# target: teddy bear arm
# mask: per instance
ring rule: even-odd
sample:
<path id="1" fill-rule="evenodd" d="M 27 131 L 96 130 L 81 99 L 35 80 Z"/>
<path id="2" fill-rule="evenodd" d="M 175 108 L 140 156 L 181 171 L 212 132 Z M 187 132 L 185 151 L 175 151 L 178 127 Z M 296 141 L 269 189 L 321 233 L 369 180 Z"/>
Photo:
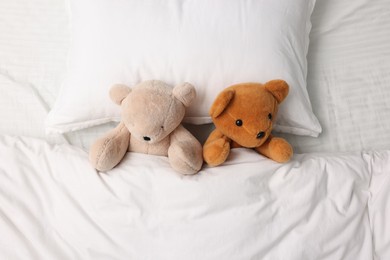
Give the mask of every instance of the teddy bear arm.
<path id="1" fill-rule="evenodd" d="M 293 154 L 293 150 L 291 146 L 285 139 L 276 137 L 270 136 L 266 142 L 262 145 L 260 147 L 256 147 L 255 150 L 261 154 L 277 162 L 281 163 L 286 162 L 290 160 Z"/>
<path id="2" fill-rule="evenodd" d="M 230 152 L 230 146 L 231 140 L 227 137 L 221 132 L 217 129 L 215 129 L 209 136 L 205 143 L 203 147 L 203 157 L 206 163 L 211 166 L 217 166 L 225 162 Z"/>
<path id="3" fill-rule="evenodd" d="M 170 146 L 168 150 L 168 156 L 171 166 L 177 171 L 184 174 L 192 174 L 197 173 L 200 169 L 203 163 L 202 152 L 202 147 L 198 140 L 189 132 L 181 125 L 178 126 L 170 136 Z"/>
<path id="4" fill-rule="evenodd" d="M 89 157 L 89 159 L 94 168 L 100 171 L 106 171 L 110 170 L 118 164 L 122 159 L 126 153 L 129 146 L 130 133 L 122 121 L 117 127 L 110 131 L 104 136 L 96 141 L 91 147 Z"/>

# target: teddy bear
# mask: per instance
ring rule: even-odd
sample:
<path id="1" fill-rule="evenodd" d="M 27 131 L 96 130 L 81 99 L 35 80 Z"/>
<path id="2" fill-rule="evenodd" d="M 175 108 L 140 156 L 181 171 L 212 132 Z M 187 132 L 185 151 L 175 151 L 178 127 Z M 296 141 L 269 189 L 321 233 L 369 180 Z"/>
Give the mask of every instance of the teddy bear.
<path id="1" fill-rule="evenodd" d="M 184 83 L 173 88 L 173 87 L 161 81 L 155 80 L 150 80 L 142 82 L 131 88 L 124 85 L 114 85 L 110 90 L 110 98 L 117 104 L 121 106 L 121 121 L 117 126 L 95 142 L 91 147 L 89 157 L 90 161 L 95 168 L 100 171 L 108 171 L 117 165 L 122 159 L 127 151 L 154 155 L 167 156 L 173 169 L 182 174 L 194 174 L 198 172 L 203 164 L 202 151 L 202 147 L 198 140 L 180 124 L 185 114 L 185 110 L 196 97 L 196 92 L 194 87 L 188 83 Z"/>
<path id="2" fill-rule="evenodd" d="M 289 90 L 289 86 L 284 80 L 272 80 L 264 84 L 256 83 L 242 83 L 231 86 L 223 90 L 217 97 L 211 107 L 209 112 L 215 126 L 215 130 L 211 132 L 204 145 L 203 150 L 203 156 L 206 163 L 211 166 L 217 166 L 223 163 L 227 158 L 231 148 L 245 147 L 254 149 L 259 153 L 275 161 L 280 163 L 289 161 L 293 154 L 293 150 L 291 146 L 285 139 L 274 137 L 271 133 L 272 129 L 278 110 L 278 105 L 287 97 Z"/>

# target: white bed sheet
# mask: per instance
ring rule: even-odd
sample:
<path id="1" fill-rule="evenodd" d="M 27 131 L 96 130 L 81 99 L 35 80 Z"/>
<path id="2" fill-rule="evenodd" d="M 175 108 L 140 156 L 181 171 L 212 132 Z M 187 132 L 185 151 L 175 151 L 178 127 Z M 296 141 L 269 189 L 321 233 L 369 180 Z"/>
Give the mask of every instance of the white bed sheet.
<path id="1" fill-rule="evenodd" d="M 389 224 L 390 216 L 390 172 L 386 165 L 382 162 L 387 161 L 386 155 L 382 153 L 374 157 L 371 164 L 372 170 L 372 175 L 370 185 L 370 191 L 371 197 L 368 204 L 370 223 L 371 221 L 371 228 L 373 236 L 373 242 L 375 246 L 375 252 L 374 259 L 390 259 L 390 222 Z"/>
<path id="2" fill-rule="evenodd" d="M 390 0 L 318 0 L 312 18 L 313 25 L 311 35 L 311 43 L 308 55 L 308 90 L 314 111 L 323 127 L 323 132 L 318 139 L 306 137 L 287 136 L 297 152 L 328 151 L 352 151 L 382 149 L 390 149 Z"/>
<path id="3" fill-rule="evenodd" d="M 66 2 L 62 0 L 0 0 L 0 117 L 1 121 L 0 128 L 0 134 L 25 135 L 44 139 L 46 138 L 53 142 L 62 142 L 63 137 L 45 137 L 44 120 L 55 100 L 64 72 L 69 41 L 69 34 L 68 29 L 69 19 L 66 9 Z"/>
<path id="4" fill-rule="evenodd" d="M 166 157 L 129 153 L 119 167 L 105 174 L 99 174 L 89 165 L 86 152 L 70 145 L 50 146 L 44 142 L 26 138 L 0 137 L 0 231 L 0 259 L 211 259 L 344 259 L 374 259 L 390 259 L 389 239 L 390 227 L 384 218 L 389 216 L 390 208 L 379 206 L 384 204 L 390 192 L 376 181 L 371 182 L 372 176 L 377 176 L 380 183 L 390 182 L 390 152 L 298 155 L 288 164 L 278 164 L 259 156 L 256 152 L 245 149 L 234 149 L 226 164 L 220 167 L 203 169 L 198 176 L 182 177 L 172 170 Z M 375 231 L 373 241 L 371 230 Z"/>

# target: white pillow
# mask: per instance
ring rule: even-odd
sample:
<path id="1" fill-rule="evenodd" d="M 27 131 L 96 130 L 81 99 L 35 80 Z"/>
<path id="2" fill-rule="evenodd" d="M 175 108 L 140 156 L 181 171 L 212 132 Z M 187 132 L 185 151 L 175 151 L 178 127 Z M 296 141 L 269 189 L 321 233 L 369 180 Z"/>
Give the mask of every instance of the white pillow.
<path id="1" fill-rule="evenodd" d="M 210 123 L 209 108 L 220 91 L 232 84 L 243 82 L 264 82 L 274 79 L 284 79 L 290 84 L 290 94 L 281 106 L 275 127 L 276 131 L 301 135 L 317 136 L 321 131 L 321 126 L 312 111 L 306 88 L 307 63 L 306 58 L 311 27 L 310 18 L 316 0 L 266 0 L 258 1 L 240 0 L 179 0 L 175 1 L 153 0 L 70 0 L 73 37 L 67 76 L 53 109 L 47 118 L 47 131 L 61 133 L 80 129 L 115 120 L 120 120 L 120 109 L 109 98 L 108 91 L 114 83 L 122 83 L 132 86 L 143 80 L 157 79 L 175 85 L 185 81 L 192 83 L 197 88 L 197 98 L 188 110 L 184 121 L 197 124 Z"/>

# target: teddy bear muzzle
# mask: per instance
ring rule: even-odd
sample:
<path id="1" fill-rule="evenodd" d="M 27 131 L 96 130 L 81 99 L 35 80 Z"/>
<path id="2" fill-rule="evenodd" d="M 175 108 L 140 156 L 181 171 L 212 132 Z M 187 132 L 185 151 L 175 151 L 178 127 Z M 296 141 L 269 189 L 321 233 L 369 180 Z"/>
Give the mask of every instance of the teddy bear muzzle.
<path id="1" fill-rule="evenodd" d="M 140 141 L 147 143 L 148 143 L 148 145 L 152 144 L 157 143 L 166 137 L 167 135 L 163 128 L 159 128 L 157 129 L 152 129 L 152 131 L 148 131 L 143 133 L 137 134 L 135 130 L 133 133 L 134 137 L 135 137 Z M 151 126 L 150 128 L 152 128 Z"/>

